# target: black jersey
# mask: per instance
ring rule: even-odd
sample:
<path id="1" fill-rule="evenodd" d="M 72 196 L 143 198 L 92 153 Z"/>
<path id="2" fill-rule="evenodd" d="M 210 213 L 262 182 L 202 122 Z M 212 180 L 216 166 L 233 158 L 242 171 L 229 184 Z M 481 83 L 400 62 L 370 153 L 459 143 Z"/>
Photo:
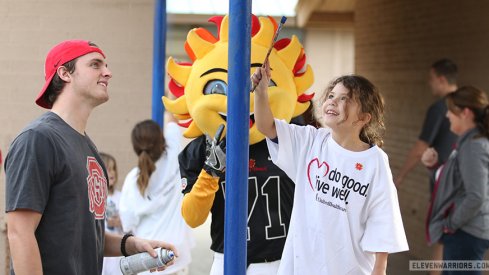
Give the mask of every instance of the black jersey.
<path id="1" fill-rule="evenodd" d="M 295 185 L 290 178 L 271 161 L 265 139 L 256 144 L 250 146 L 249 157 L 248 219 L 247 241 L 248 263 L 253 263 L 276 260 L 280 259 L 286 239 L 292 210 L 294 189 Z M 182 193 L 190 192 L 202 169 L 205 159 L 205 136 L 201 136 L 189 143 L 179 156 L 180 169 L 182 178 L 186 178 L 187 184 Z M 211 231 L 212 244 L 211 249 L 216 252 L 223 253 L 224 247 L 224 211 L 225 203 L 224 198 L 225 182 L 223 176 L 219 181 L 219 188 L 216 193 L 213 205 L 211 209 L 212 216 Z"/>

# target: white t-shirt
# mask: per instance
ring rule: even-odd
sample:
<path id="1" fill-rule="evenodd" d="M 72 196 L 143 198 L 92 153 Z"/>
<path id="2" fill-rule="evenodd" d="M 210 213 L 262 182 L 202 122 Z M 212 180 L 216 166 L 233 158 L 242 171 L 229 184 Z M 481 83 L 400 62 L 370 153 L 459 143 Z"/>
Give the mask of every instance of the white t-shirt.
<path id="1" fill-rule="evenodd" d="M 107 199 L 107 205 L 112 204 L 116 205 L 115 206 L 115 211 L 119 216 L 119 207 L 121 195 L 121 193 L 119 190 L 115 189 L 113 193 L 114 194 L 108 194 Z M 118 234 L 122 234 L 122 228 L 110 228 L 109 229 L 108 224 L 106 220 L 105 227 L 106 232 L 116 233 Z"/>
<path id="2" fill-rule="evenodd" d="M 191 230 L 185 222 L 181 214 L 181 206 L 183 198 L 181 191 L 181 185 L 178 158 L 180 148 L 181 133 L 176 123 L 168 123 L 166 126 L 165 137 L 167 145 L 166 153 L 162 154 L 155 164 L 156 169 L 150 176 L 149 183 L 144 195 L 142 197 L 137 185 L 137 179 L 139 172 L 139 167 L 133 168 L 126 177 L 122 190 L 122 194 L 120 202 L 120 217 L 124 232 L 128 232 L 132 231 L 134 235 L 146 239 L 159 240 L 174 244 L 179 252 L 179 256 L 173 265 L 161 272 L 161 274 L 172 274 L 186 267 L 191 262 L 191 249 L 194 245 L 194 240 Z M 139 274 L 150 274 L 149 272 Z"/>
<path id="3" fill-rule="evenodd" d="M 392 178 L 387 156 L 379 147 L 375 146 L 361 152 L 355 152 L 344 149 L 333 140 L 329 129 L 292 125 L 279 120 L 275 120 L 278 137 L 278 144 L 266 139 L 272 160 L 278 166 L 296 183 L 294 203 L 289 232 L 286 242 L 278 274 L 320 274 L 324 275 L 355 274 L 370 274 L 373 269 L 375 261 L 375 252 L 386 252 L 391 253 L 409 250 L 401 217 L 396 190 Z"/>
<path id="4" fill-rule="evenodd" d="M 123 257 L 104 257 L 104 259 L 102 275 L 122 275 L 120 268 L 120 259 Z M 119 212 L 119 206 L 121 194 L 120 190 L 114 190 L 114 194 L 109 194 L 107 198 L 107 205 L 111 203 L 115 204 L 115 208 L 117 213 Z M 106 232 L 121 234 L 122 230 L 118 228 L 108 228 L 108 224 L 106 220 L 105 227 Z"/>

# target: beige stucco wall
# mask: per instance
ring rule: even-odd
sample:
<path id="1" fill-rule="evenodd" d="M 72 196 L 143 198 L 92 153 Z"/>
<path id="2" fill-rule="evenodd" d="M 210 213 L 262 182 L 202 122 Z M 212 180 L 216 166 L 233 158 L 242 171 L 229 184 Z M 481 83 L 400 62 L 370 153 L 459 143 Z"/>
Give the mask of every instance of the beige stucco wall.
<path id="1" fill-rule="evenodd" d="M 326 28 L 306 28 L 304 31 L 304 37 L 303 42 L 307 58 L 307 62 L 312 66 L 315 80 L 309 91 L 315 93 L 314 102 L 317 108 L 318 102 L 318 100 L 330 82 L 336 77 L 346 74 L 350 74 L 354 72 L 354 28 L 342 27 L 337 28 L 330 27 Z M 319 108 L 316 109 L 316 116 L 320 119 Z"/>

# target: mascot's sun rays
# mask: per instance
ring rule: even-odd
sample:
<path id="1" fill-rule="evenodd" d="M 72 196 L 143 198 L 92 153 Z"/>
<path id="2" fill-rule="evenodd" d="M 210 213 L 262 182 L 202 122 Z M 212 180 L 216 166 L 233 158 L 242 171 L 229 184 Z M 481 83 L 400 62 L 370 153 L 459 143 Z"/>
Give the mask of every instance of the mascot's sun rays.
<path id="1" fill-rule="evenodd" d="M 194 138 L 206 133 L 213 136 L 220 124 L 226 124 L 227 112 L 227 95 L 234 92 L 229 90 L 227 85 L 228 75 L 228 16 L 220 16 L 209 19 L 218 27 L 218 38 L 203 28 L 192 29 L 188 34 L 185 45 L 185 49 L 192 63 L 180 63 L 169 57 L 167 64 L 167 71 L 170 77 L 169 88 L 171 92 L 178 99 L 172 100 L 163 96 L 163 102 L 167 110 L 175 115 L 179 121 L 179 125 L 188 128 L 183 135 L 188 138 Z M 313 84 L 313 73 L 311 67 L 306 64 L 306 56 L 303 48 L 296 36 L 277 41 L 269 57 L 272 73 L 269 90 L 269 101 L 274 117 L 288 121 L 306 111 L 314 94 L 304 93 Z M 274 35 L 277 25 L 276 21 L 270 17 L 260 17 L 252 16 L 251 62 L 252 72 L 261 66 Z M 255 144 L 265 138 L 255 127 L 253 114 L 254 94 L 250 92 L 250 144 Z"/>

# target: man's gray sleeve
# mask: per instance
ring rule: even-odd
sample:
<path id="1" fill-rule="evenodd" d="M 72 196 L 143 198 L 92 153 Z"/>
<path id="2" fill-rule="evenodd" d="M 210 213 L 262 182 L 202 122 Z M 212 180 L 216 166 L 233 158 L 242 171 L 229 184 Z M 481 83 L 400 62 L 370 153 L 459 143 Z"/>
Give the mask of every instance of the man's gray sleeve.
<path id="1" fill-rule="evenodd" d="M 50 187 L 54 179 L 55 152 L 51 142 L 49 142 L 49 138 L 42 134 L 33 130 L 29 130 L 20 134 L 13 142 L 7 155 L 5 162 L 6 184 L 6 212 L 14 211 L 17 209 L 30 209 L 42 213 L 47 203 L 49 197 Z"/>

